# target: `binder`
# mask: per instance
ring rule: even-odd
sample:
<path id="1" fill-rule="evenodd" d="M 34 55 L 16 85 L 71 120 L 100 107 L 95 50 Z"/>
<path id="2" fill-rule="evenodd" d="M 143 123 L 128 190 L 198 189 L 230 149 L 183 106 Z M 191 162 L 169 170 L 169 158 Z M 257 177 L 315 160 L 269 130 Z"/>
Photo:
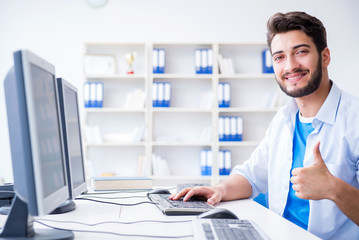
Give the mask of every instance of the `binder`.
<path id="1" fill-rule="evenodd" d="M 168 107 L 170 106 L 171 94 L 171 84 L 169 82 L 165 82 L 167 83 L 164 83 L 164 102 L 163 107 Z"/>
<path id="2" fill-rule="evenodd" d="M 231 126 L 230 117 L 224 117 L 224 135 L 223 140 L 226 141 L 230 141 L 230 132 Z"/>
<path id="3" fill-rule="evenodd" d="M 231 171 L 231 164 L 232 166 L 231 162 L 232 161 L 231 159 L 231 155 L 232 155 L 230 150 L 225 150 L 224 153 L 224 166 L 223 175 L 229 175 Z"/>
<path id="4" fill-rule="evenodd" d="M 202 176 L 206 176 L 207 174 L 207 150 L 201 150 L 200 153 L 200 158 L 201 174 Z"/>
<path id="5" fill-rule="evenodd" d="M 224 84 L 222 83 L 218 83 L 218 105 L 220 108 L 224 107 Z"/>
<path id="6" fill-rule="evenodd" d="M 84 106 L 85 108 L 89 108 L 90 106 L 90 84 L 89 82 L 85 82 L 84 85 L 84 89 L 83 93 L 84 97 Z"/>
<path id="7" fill-rule="evenodd" d="M 236 141 L 242 141 L 243 131 L 243 118 L 241 117 L 236 117 L 237 122 L 236 133 Z"/>
<path id="8" fill-rule="evenodd" d="M 201 49 L 196 49 L 195 52 L 195 68 L 196 74 L 200 74 L 201 72 Z"/>
<path id="9" fill-rule="evenodd" d="M 225 151 L 221 150 L 219 152 L 219 175 L 225 175 L 225 163 L 224 152 Z"/>
<path id="10" fill-rule="evenodd" d="M 274 73 L 272 58 L 271 54 L 269 49 L 267 48 L 262 51 L 262 72 L 265 73 Z"/>
<path id="11" fill-rule="evenodd" d="M 207 161 L 206 170 L 207 176 L 211 176 L 212 174 L 213 157 L 212 151 L 213 150 L 209 149 L 207 151 Z"/>
<path id="12" fill-rule="evenodd" d="M 227 83 L 223 83 L 223 107 L 230 107 L 230 83 L 226 82 Z"/>
<path id="13" fill-rule="evenodd" d="M 158 73 L 159 73 L 163 74 L 165 71 L 165 62 L 166 58 L 165 53 L 165 49 L 162 48 L 157 51 L 159 51 L 158 56 Z"/>
<path id="14" fill-rule="evenodd" d="M 236 137 L 237 131 L 237 117 L 230 117 L 230 130 L 229 141 L 237 141 Z"/>
<path id="15" fill-rule="evenodd" d="M 89 103 L 90 107 L 96 107 L 97 103 L 96 102 L 96 83 L 92 82 L 90 84 L 90 102 L 89 100 L 90 104 Z"/>
<path id="16" fill-rule="evenodd" d="M 153 69 L 153 73 L 158 73 L 159 69 L 158 70 L 159 58 L 159 53 L 158 49 L 154 48 L 156 49 L 153 49 L 153 64 L 152 62 Z"/>
<path id="17" fill-rule="evenodd" d="M 158 88 L 157 92 L 158 96 L 158 107 L 163 107 L 164 101 L 164 84 L 162 82 L 158 82 L 160 83 L 157 83 Z"/>
<path id="18" fill-rule="evenodd" d="M 104 90 L 103 83 L 99 82 L 97 82 L 96 85 L 96 92 L 95 107 L 100 108 L 104 107 L 103 106 L 104 92 Z"/>
<path id="19" fill-rule="evenodd" d="M 206 73 L 211 74 L 212 74 L 213 70 L 213 50 L 211 49 L 207 49 L 207 53 L 208 57 L 207 55 L 208 60 L 208 64 Z"/>
<path id="20" fill-rule="evenodd" d="M 202 74 L 207 73 L 208 62 L 208 58 L 207 49 L 201 49 L 201 62 L 200 73 Z"/>
<path id="21" fill-rule="evenodd" d="M 158 101 L 158 83 L 154 82 L 153 84 L 152 82 L 152 97 L 153 107 L 157 107 L 159 106 Z"/>
<path id="22" fill-rule="evenodd" d="M 219 116 L 221 117 L 219 117 L 218 125 L 219 141 L 224 141 L 224 117 Z"/>

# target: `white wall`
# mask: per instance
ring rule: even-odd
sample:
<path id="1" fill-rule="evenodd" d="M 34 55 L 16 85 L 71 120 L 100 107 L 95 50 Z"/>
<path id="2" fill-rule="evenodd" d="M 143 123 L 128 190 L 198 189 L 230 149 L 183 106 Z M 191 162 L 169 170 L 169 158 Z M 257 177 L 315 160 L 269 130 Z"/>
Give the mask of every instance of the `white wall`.
<path id="1" fill-rule="evenodd" d="M 88 7 L 85 0 L 32 0 L 28 1 L 14 0 L 0 0 L 0 7 L 0 167 L 0 176 L 8 181 L 12 180 L 6 113 L 4 99 L 3 80 L 8 70 L 12 65 L 12 52 L 19 49 L 27 48 L 44 58 L 56 66 L 57 76 L 63 77 L 79 87 L 81 83 L 82 73 L 81 69 L 82 55 L 82 45 L 84 41 L 115 41 L 128 42 L 132 41 L 143 42 L 160 41 L 183 42 L 193 42 L 197 41 L 210 42 L 230 42 L 265 41 L 266 23 L 269 17 L 277 11 L 285 12 L 296 10 L 304 11 L 319 18 L 327 28 L 329 49 L 331 49 L 332 61 L 329 69 L 331 78 L 343 89 L 359 96 L 359 80 L 356 75 L 356 71 L 359 67 L 359 0 L 304 0 L 300 1 L 282 0 L 182 0 L 108 0 L 108 4 L 104 8 L 96 9 Z"/>

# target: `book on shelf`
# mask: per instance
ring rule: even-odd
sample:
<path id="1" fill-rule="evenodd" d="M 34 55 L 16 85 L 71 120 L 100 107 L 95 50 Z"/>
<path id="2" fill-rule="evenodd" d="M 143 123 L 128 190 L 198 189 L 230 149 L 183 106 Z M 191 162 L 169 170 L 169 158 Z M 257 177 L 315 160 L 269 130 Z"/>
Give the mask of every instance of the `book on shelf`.
<path id="1" fill-rule="evenodd" d="M 218 54 L 219 73 L 220 72 L 222 74 L 235 74 L 235 72 L 232 58 L 226 58 L 224 57 L 220 54 Z"/>
<path id="2" fill-rule="evenodd" d="M 130 177 L 92 177 L 91 180 L 91 188 L 94 190 L 147 190 L 152 189 L 153 183 L 153 179 L 148 177 L 138 176 L 133 176 L 135 177 L 128 176 Z"/>

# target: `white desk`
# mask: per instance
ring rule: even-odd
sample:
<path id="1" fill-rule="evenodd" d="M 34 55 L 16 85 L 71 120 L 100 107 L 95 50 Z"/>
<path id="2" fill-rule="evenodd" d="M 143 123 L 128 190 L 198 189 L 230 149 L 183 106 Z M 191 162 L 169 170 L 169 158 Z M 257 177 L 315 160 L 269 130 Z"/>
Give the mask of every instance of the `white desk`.
<path id="1" fill-rule="evenodd" d="M 164 221 L 191 220 L 196 216 L 165 216 L 161 212 L 155 205 L 149 204 L 143 204 L 135 206 L 119 206 L 92 202 L 84 200 L 76 200 L 77 207 L 74 211 L 64 214 L 41 217 L 35 219 L 43 219 L 63 221 L 75 221 L 85 223 L 95 223 L 112 221 L 121 222 L 127 222 L 143 220 L 160 220 Z M 216 207 L 228 208 L 242 219 L 248 219 L 254 221 L 267 235 L 271 239 L 279 240 L 296 239 L 300 240 L 304 239 L 309 240 L 318 238 L 251 200 L 240 200 L 220 203 Z M 109 232 L 132 235 L 136 234 L 143 235 L 174 236 L 193 235 L 192 222 L 176 223 L 147 223 L 125 224 L 113 223 L 94 226 L 85 226 L 74 223 L 58 223 L 47 221 L 42 221 L 48 225 L 69 229 Z M 156 238 L 147 238 L 122 236 L 98 233 L 75 232 L 75 239 L 84 239 L 88 240 L 95 239 L 158 239 Z M 148 201 L 148 198 L 112 199 L 96 199 L 98 200 L 122 203 L 131 203 Z M 145 193 L 117 193 L 119 194 L 101 195 L 110 197 L 119 196 L 145 196 Z M 43 228 L 42 224 L 34 223 L 35 228 Z M 193 239 L 193 236 L 185 238 L 183 239 Z"/>

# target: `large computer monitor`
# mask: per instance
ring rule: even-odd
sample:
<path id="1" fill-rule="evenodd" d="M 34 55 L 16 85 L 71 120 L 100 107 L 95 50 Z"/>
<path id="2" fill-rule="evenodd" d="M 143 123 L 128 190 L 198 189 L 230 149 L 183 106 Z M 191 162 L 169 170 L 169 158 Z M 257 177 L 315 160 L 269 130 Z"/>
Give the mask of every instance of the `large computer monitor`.
<path id="1" fill-rule="evenodd" d="M 43 239 L 73 239 L 73 232 L 51 229 L 33 229 L 33 216 L 40 216 L 48 214 L 69 198 L 68 184 L 66 176 L 66 171 L 60 119 L 59 102 L 55 77 L 54 66 L 38 56 L 27 50 L 21 50 L 14 53 L 14 67 L 10 70 L 5 79 L 4 84 L 11 152 L 14 182 L 15 197 L 12 203 L 10 212 L 0 235 L 0 239 L 22 238 Z"/>
<path id="2" fill-rule="evenodd" d="M 64 203 L 53 211 L 55 214 L 67 212 L 73 210 L 76 206 L 73 200 L 74 198 L 87 191 L 87 187 L 85 175 L 82 146 L 82 141 L 80 123 L 80 117 L 78 105 L 78 95 L 77 88 L 62 78 L 56 78 L 59 94 L 62 128 L 67 172 L 67 176 L 70 198 Z"/>

